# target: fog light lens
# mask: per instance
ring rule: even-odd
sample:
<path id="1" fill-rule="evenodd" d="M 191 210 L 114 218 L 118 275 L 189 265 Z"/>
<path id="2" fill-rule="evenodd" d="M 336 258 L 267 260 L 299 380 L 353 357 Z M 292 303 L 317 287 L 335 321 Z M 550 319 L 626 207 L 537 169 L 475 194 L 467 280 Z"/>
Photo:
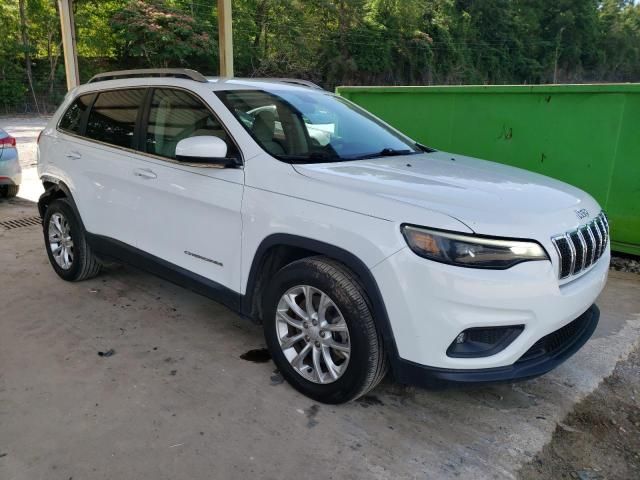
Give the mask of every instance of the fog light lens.
<path id="1" fill-rule="evenodd" d="M 524 325 L 516 325 L 514 326 L 491 327 L 471 328 L 466 330 L 458 334 L 447 350 L 447 356 L 457 358 L 470 358 L 485 357 L 497 354 L 511 344 L 520 334 L 524 329 Z"/>

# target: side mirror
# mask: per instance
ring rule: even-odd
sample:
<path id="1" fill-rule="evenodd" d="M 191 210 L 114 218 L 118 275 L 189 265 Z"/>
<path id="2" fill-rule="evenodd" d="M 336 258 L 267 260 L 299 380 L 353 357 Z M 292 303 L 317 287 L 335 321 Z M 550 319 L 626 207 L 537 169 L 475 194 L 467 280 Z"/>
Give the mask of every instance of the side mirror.
<path id="1" fill-rule="evenodd" d="M 231 158 L 227 158 L 227 152 L 228 148 L 226 142 L 220 138 L 215 136 L 197 136 L 184 139 L 179 141 L 176 146 L 176 160 L 196 166 L 207 166 L 226 167 L 235 165 L 235 160 Z"/>

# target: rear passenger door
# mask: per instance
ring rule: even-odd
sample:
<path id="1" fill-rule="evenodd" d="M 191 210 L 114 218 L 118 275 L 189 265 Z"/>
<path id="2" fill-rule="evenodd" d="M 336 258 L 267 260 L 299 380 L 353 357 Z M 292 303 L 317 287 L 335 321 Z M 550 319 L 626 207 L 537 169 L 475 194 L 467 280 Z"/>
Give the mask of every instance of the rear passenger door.
<path id="1" fill-rule="evenodd" d="M 136 167 L 137 155 L 138 121 L 146 92 L 145 88 L 109 90 L 79 98 L 77 108 L 73 105 L 61 120 L 59 127 L 63 132 L 71 134 L 63 144 L 64 151 L 57 156 L 67 163 L 65 170 L 71 173 L 71 188 L 86 229 L 90 233 L 108 237 L 135 246 L 139 227 L 137 219 L 141 202 L 140 192 L 133 173 Z M 82 114 L 83 109 L 89 110 Z"/>
<path id="2" fill-rule="evenodd" d="M 228 145 L 228 157 L 236 157 L 240 163 L 240 153 L 235 143 L 209 106 L 193 93 L 180 89 L 158 87 L 150 91 L 143 122 L 146 126 L 140 140 L 147 176 L 137 177 L 138 190 L 143 198 L 139 229 L 138 246 L 144 251 L 237 292 L 240 292 L 240 275 L 241 205 L 244 181 L 244 172 L 240 164 L 237 168 L 212 168 L 214 165 L 190 166 L 176 160 L 176 144 L 183 139 L 196 136 L 211 135 L 222 138 Z"/>

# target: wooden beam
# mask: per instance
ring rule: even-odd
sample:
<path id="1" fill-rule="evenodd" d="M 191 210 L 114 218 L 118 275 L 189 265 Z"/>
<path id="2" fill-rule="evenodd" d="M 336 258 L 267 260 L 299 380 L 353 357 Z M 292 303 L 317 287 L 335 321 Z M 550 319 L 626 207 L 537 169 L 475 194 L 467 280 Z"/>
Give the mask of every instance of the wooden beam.
<path id="1" fill-rule="evenodd" d="M 68 90 L 71 90 L 80 84 L 77 55 L 74 19 L 73 15 L 72 0 L 58 0 L 60 16 L 63 48 L 67 86 Z"/>
<path id="2" fill-rule="evenodd" d="M 219 36 L 219 52 L 220 70 L 219 75 L 222 77 L 234 77 L 232 21 L 232 11 L 231 0 L 218 0 L 218 14 Z"/>

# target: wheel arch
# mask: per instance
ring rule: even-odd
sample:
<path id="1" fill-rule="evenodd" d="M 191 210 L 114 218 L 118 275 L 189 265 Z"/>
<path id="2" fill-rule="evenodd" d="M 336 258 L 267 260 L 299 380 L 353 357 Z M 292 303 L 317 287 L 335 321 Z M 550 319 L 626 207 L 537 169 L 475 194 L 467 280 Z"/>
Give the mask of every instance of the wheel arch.
<path id="1" fill-rule="evenodd" d="M 249 273 L 242 308 L 243 314 L 258 322 L 262 321 L 261 302 L 266 282 L 281 268 L 294 261 L 313 256 L 325 256 L 340 262 L 353 272 L 367 296 L 371 308 L 374 321 L 385 343 L 385 347 L 392 365 L 397 357 L 397 348 L 384 302 L 378 285 L 370 270 L 362 260 L 352 253 L 334 245 L 301 236 L 289 234 L 272 234 L 264 239 L 256 250 Z"/>
<path id="2" fill-rule="evenodd" d="M 50 203 L 59 198 L 66 198 L 70 204 L 81 226 L 85 231 L 83 222 L 76 204 L 70 189 L 64 182 L 44 176 L 42 180 L 45 191 L 39 198 L 38 203 L 38 208 L 41 218 L 44 219 L 45 213 Z"/>

